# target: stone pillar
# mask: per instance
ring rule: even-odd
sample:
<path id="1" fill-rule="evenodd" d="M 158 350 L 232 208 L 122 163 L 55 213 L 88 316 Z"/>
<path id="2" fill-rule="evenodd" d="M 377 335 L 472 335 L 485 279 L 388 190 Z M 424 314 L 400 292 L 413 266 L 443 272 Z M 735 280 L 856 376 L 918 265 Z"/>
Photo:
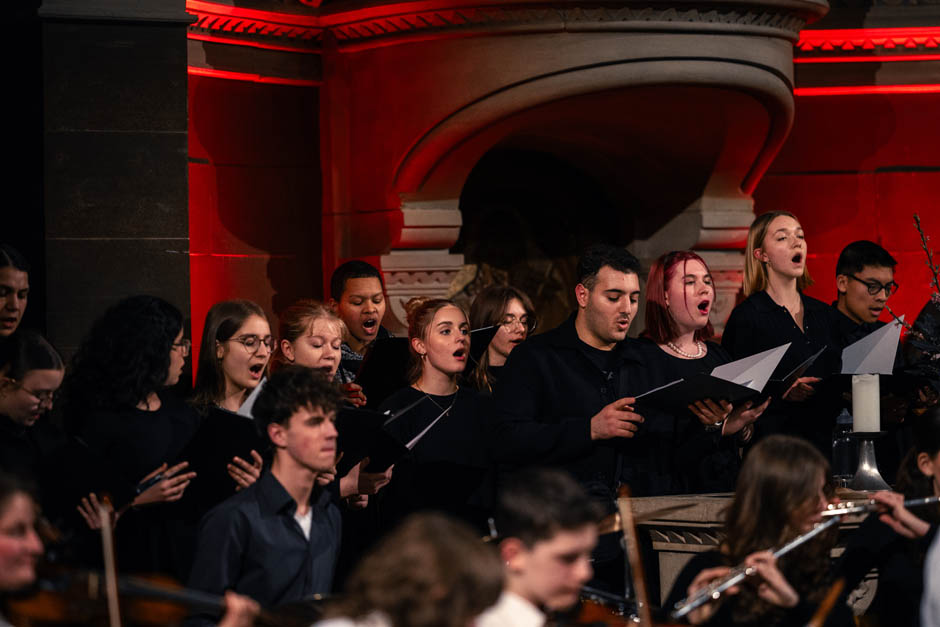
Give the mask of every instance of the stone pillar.
<path id="1" fill-rule="evenodd" d="M 145 0 L 129 3 L 106 0 L 45 0 L 39 11 L 43 24 L 44 106 L 44 200 L 47 284 L 47 325 L 49 338 L 66 356 L 73 352 L 95 318 L 116 301 L 129 295 L 145 293 L 163 297 L 188 315 L 190 299 L 188 250 L 186 26 L 191 19 L 182 0 Z"/>
<path id="2" fill-rule="evenodd" d="M 403 222 L 400 234 L 393 244 L 390 253 L 380 256 L 380 267 L 385 281 L 388 300 L 388 310 L 384 322 L 385 326 L 394 333 L 402 333 L 407 327 L 404 305 L 409 299 L 417 296 L 446 297 L 450 295 L 451 284 L 463 264 L 463 255 L 449 253 L 449 249 L 457 240 L 462 222 L 457 199 L 434 201 L 412 201 L 403 203 L 401 209 Z"/>

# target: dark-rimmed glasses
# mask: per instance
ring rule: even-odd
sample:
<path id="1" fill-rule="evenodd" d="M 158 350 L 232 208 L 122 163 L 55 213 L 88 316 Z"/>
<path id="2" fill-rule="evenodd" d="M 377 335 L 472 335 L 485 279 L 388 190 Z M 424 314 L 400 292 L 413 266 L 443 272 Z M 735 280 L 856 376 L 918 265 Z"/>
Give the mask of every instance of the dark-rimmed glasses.
<path id="1" fill-rule="evenodd" d="M 259 351 L 262 344 L 266 346 L 272 353 L 276 344 L 273 336 L 269 335 L 262 337 L 255 335 L 247 335 L 228 339 L 227 341 L 237 342 L 243 345 L 248 352 L 253 355 Z"/>
<path id="2" fill-rule="evenodd" d="M 851 274 L 847 274 L 848 277 L 856 281 L 865 285 L 869 294 L 874 296 L 883 290 L 885 291 L 885 296 L 889 297 L 899 289 L 899 285 L 894 280 L 884 285 L 875 279 L 863 280 Z"/>

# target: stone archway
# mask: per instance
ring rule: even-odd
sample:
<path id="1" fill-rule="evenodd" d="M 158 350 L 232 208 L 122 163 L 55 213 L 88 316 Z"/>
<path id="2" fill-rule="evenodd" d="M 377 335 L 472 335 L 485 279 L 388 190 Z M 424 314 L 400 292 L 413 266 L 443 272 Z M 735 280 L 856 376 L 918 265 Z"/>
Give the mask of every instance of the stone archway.
<path id="1" fill-rule="evenodd" d="M 401 301 L 416 294 L 444 295 L 465 259 L 451 251 L 461 232 L 460 196 L 471 171 L 493 147 L 543 151 L 558 155 L 595 178 L 623 210 L 634 215 L 631 247 L 645 262 L 672 247 L 706 251 L 719 275 L 719 317 L 722 303 L 733 305 L 741 264 L 740 248 L 753 214 L 750 193 L 785 138 L 792 123 L 792 43 L 802 25 L 825 11 L 824 4 L 752 2 L 733 11 L 714 5 L 655 10 L 628 4 L 618 9 L 586 10 L 568 2 L 540 10 L 491 7 L 486 9 L 507 19 L 479 21 L 472 31 L 443 22 L 419 36 L 368 36 L 374 29 L 357 28 L 354 40 L 338 39 L 324 53 L 324 85 L 321 97 L 321 153 L 324 161 L 325 269 L 348 257 L 374 258 L 386 275 L 393 315 L 401 324 Z M 391 25 L 371 15 L 368 24 L 383 29 Z"/>

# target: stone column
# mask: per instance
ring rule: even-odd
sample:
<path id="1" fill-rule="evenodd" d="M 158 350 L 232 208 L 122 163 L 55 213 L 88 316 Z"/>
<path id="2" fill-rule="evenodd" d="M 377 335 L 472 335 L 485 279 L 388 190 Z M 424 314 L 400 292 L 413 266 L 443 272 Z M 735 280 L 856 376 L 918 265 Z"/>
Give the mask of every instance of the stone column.
<path id="1" fill-rule="evenodd" d="M 417 201 L 403 202 L 401 209 L 403 221 L 401 231 L 389 253 L 380 257 L 380 267 L 385 281 L 388 300 L 388 310 L 384 322 L 385 326 L 394 333 L 403 333 L 407 327 L 404 305 L 409 299 L 417 296 L 446 297 L 450 295 L 451 285 L 457 273 L 463 266 L 463 255 L 449 253 L 449 249 L 457 240 L 462 221 L 457 198 L 437 201 Z"/>

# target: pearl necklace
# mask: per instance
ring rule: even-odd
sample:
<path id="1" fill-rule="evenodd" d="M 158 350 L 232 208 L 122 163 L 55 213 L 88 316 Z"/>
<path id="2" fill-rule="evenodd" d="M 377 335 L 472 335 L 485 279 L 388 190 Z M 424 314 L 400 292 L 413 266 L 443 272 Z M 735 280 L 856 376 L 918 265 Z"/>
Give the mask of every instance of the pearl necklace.
<path id="1" fill-rule="evenodd" d="M 698 349 L 696 354 L 687 353 L 681 349 L 675 344 L 669 340 L 666 344 L 670 349 L 679 355 L 689 359 L 696 359 L 702 357 L 705 351 L 705 345 L 700 341 L 696 341 L 695 343 Z"/>

